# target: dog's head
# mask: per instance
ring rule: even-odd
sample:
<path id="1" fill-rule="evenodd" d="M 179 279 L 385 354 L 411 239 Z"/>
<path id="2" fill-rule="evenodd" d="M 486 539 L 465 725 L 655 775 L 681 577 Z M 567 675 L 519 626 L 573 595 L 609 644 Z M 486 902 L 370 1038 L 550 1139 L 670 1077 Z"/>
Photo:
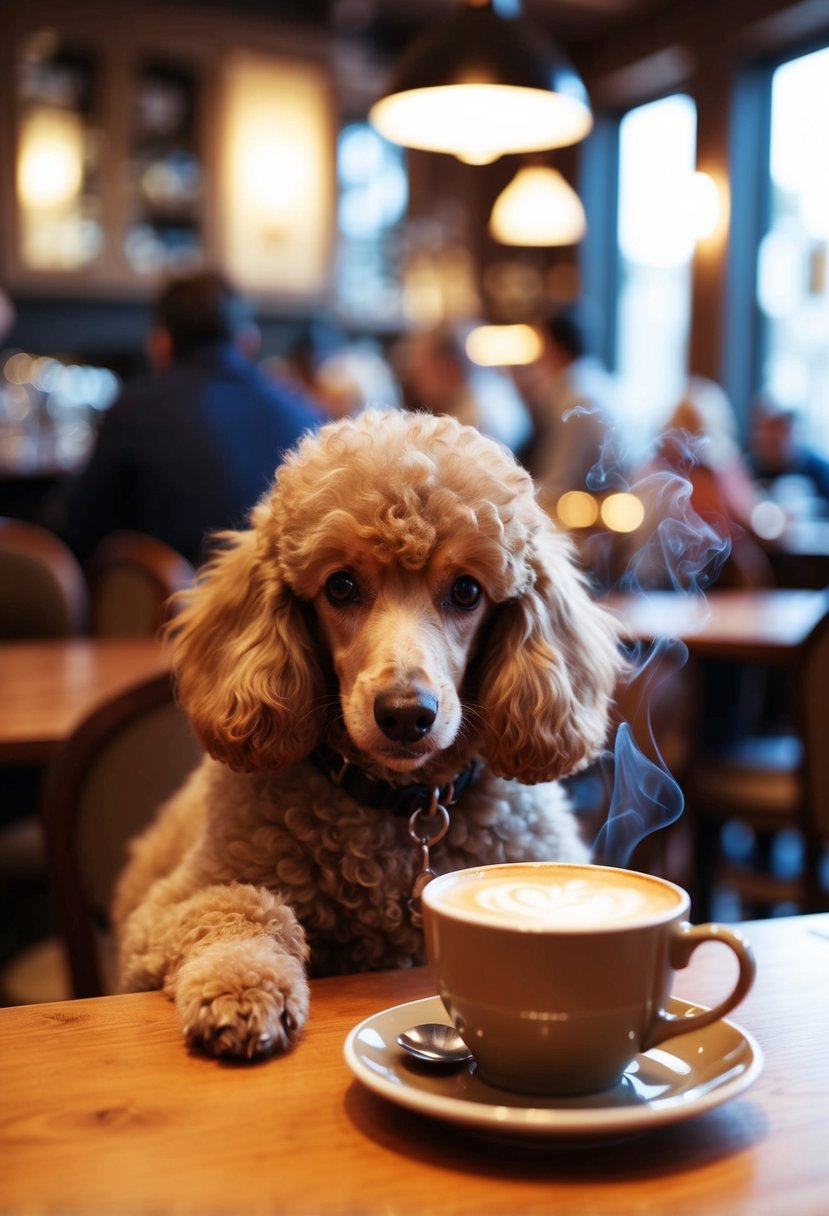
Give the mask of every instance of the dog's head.
<path id="1" fill-rule="evenodd" d="M 308 755 L 323 737 L 344 755 L 382 774 L 436 780 L 461 769 L 473 754 L 480 754 L 496 773 L 530 783 L 562 776 L 586 763 L 604 742 L 609 703 L 620 663 L 612 621 L 591 600 L 571 559 L 571 546 L 537 504 L 531 480 L 505 448 L 447 417 L 369 411 L 308 434 L 278 470 L 274 486 L 251 513 L 251 530 L 224 535 L 224 546 L 203 572 L 172 627 L 180 697 L 208 751 L 234 768 L 276 771 Z"/>

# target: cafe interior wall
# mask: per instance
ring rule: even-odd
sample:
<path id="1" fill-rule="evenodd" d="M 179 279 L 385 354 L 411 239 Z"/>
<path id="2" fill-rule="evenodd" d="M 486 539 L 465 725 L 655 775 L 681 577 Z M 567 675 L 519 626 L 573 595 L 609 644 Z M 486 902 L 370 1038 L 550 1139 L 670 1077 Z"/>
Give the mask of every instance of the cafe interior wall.
<path id="1" fill-rule="evenodd" d="M 581 247 L 519 251 L 497 246 L 487 235 L 486 222 L 493 200 L 515 171 L 519 158 L 505 157 L 491 166 L 466 166 L 449 157 L 420 152 L 407 155 L 410 180 L 409 223 L 436 227 L 445 242 L 463 245 L 471 258 L 482 309 L 498 320 L 521 308 L 521 299 L 510 298 L 510 285 L 529 277 L 542 284 L 548 303 L 559 303 L 580 292 L 597 302 L 606 321 L 612 313 L 614 280 L 607 234 L 613 216 L 607 200 L 613 196 L 613 131 L 622 111 L 680 88 L 692 93 L 698 112 L 698 166 L 716 178 L 726 203 L 718 229 L 697 250 L 693 271 L 693 304 L 689 362 L 692 373 L 742 381 L 735 399 L 746 399 L 752 375 L 749 326 L 744 326 L 743 345 L 737 356 L 729 344 L 728 291 L 735 249 L 727 207 L 733 106 L 738 69 L 747 61 L 760 61 L 829 34 L 828 6 L 809 0 L 734 0 L 725 7 L 717 0 L 669 0 L 664 4 L 633 5 L 630 18 L 596 16 L 593 23 L 582 21 L 566 48 L 586 80 L 598 121 L 588 155 L 581 149 L 563 149 L 549 158 L 582 191 L 588 213 L 588 235 Z M 70 350 L 88 359 L 109 362 L 139 357 L 147 319 L 148 290 L 105 293 L 83 284 L 73 289 L 12 288 L 18 315 L 16 342 L 34 350 Z M 331 54 L 333 31 L 319 21 L 325 5 L 305 5 L 306 26 L 296 24 L 304 6 L 271 5 L 251 4 L 215 2 L 198 13 L 178 5 L 161 9 L 134 0 L 117 6 L 118 25 L 129 20 L 162 41 L 168 28 L 183 29 L 191 19 L 200 39 L 214 38 L 220 45 L 295 45 L 324 59 Z M 271 297 L 259 310 L 270 344 L 288 345 L 312 316 L 325 311 L 326 301 L 297 305 Z M 370 49 L 361 85 L 364 95 L 343 96 L 335 84 L 336 117 L 354 116 L 381 80 L 382 58 L 395 50 L 387 45 Z M 14 71 L 0 72 L 0 117 L 10 130 Z M 24 13 L 30 22 L 66 11 L 56 0 L 33 0 Z M 608 321 L 601 336 L 602 354 L 611 355 L 612 325 Z M 370 24 L 360 38 L 371 39 Z"/>

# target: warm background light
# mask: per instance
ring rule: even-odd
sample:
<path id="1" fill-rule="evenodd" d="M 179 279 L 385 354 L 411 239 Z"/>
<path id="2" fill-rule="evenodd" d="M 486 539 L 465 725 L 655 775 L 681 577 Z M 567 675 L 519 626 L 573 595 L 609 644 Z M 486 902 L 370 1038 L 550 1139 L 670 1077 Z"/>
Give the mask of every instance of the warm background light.
<path id="1" fill-rule="evenodd" d="M 694 172 L 689 185 L 688 218 L 691 230 L 696 240 L 702 240 L 712 235 L 717 227 L 721 210 L 719 190 L 715 181 L 709 174 L 702 172 Z"/>
<path id="2" fill-rule="evenodd" d="M 490 233 L 497 240 L 506 244 L 530 246 L 554 246 L 576 243 L 586 234 L 586 222 L 584 208 L 577 194 L 557 170 L 546 166 L 529 165 L 520 169 L 514 178 L 496 199 L 489 222 Z"/>
<path id="3" fill-rule="evenodd" d="M 572 144 L 586 137 L 593 124 L 588 94 L 573 64 L 543 29 L 536 27 L 522 15 L 520 0 L 455 0 L 447 19 L 433 22 L 404 50 L 381 96 L 369 110 L 369 120 L 386 139 L 412 148 L 451 154 L 470 164 L 486 164 L 506 153 L 533 152 Z"/>
<path id="4" fill-rule="evenodd" d="M 547 93 L 542 90 L 478 83 L 419 89 L 383 98 L 372 107 L 370 119 L 379 132 L 392 141 L 411 147 L 453 154 L 468 164 L 491 163 L 504 153 L 516 151 L 536 151 L 576 142 L 588 134 L 593 123 L 589 108 L 576 99 Z"/>
<path id="5" fill-rule="evenodd" d="M 24 117 L 21 125 L 17 180 L 18 197 L 23 207 L 37 209 L 62 209 L 79 196 L 83 177 L 83 130 L 79 115 L 73 112 L 49 108 L 36 109 Z"/>
<path id="6" fill-rule="evenodd" d="M 587 528 L 592 526 L 596 521 L 599 515 L 599 508 L 594 496 L 584 491 L 568 491 L 560 497 L 556 505 L 556 514 L 560 522 L 567 528 Z"/>
<path id="7" fill-rule="evenodd" d="M 332 135 L 327 77 L 321 67 L 239 52 L 229 57 L 224 74 L 224 125 L 222 145 L 222 225 L 223 261 L 232 277 L 249 291 L 313 296 L 322 292 L 327 281 L 333 212 Z"/>
<path id="8" fill-rule="evenodd" d="M 478 326 L 469 333 L 465 346 L 466 352 L 471 361 L 480 366 L 501 366 L 522 365 L 531 363 L 538 359 L 542 351 L 542 343 L 539 333 L 531 326 L 525 324 Z"/>
<path id="9" fill-rule="evenodd" d="M 601 518 L 606 527 L 613 531 L 625 533 L 635 531 L 642 523 L 645 516 L 644 506 L 637 496 L 628 492 L 619 492 L 608 496 L 601 505 Z"/>
<path id="10" fill-rule="evenodd" d="M 99 250 L 101 241 L 100 225 L 83 203 L 86 139 L 82 116 L 77 112 L 44 105 L 31 108 L 22 116 L 16 174 L 16 189 L 19 206 L 21 257 L 28 267 L 40 270 L 53 269 L 68 270 L 77 269 L 89 262 Z"/>

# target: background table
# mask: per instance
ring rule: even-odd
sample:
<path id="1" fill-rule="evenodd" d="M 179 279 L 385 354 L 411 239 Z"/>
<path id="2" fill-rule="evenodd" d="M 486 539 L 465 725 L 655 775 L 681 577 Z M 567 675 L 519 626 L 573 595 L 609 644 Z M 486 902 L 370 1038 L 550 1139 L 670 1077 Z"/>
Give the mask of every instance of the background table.
<path id="1" fill-rule="evenodd" d="M 829 1053 L 825 1044 L 829 998 L 829 921 L 829 916 L 754 923 L 747 928 L 758 958 L 758 979 L 731 1019 L 754 1033 L 765 1055 L 764 1071 L 749 1091 L 705 1115 L 634 1138 L 579 1144 L 548 1142 L 534 1147 L 479 1137 L 448 1124 L 419 1117 L 375 1096 L 353 1078 L 342 1057 L 343 1041 L 356 1022 L 391 1005 L 434 993 L 425 969 L 315 981 L 312 987 L 312 1016 L 301 1043 L 289 1056 L 257 1065 L 225 1064 L 185 1052 L 170 1002 L 157 993 L 0 1010 L 0 1212 L 73 1216 L 122 1216 L 292 1213 L 296 1216 L 457 1216 L 468 1214 L 597 1216 L 826 1216 L 829 1193 Z M 705 944 L 678 980 L 677 995 L 711 1004 L 730 982 L 734 960 L 723 947 Z"/>
<path id="2" fill-rule="evenodd" d="M 702 597 L 667 591 L 649 592 L 645 594 L 611 594 L 603 601 L 620 621 L 623 634 L 633 641 L 649 642 L 657 638 L 677 638 L 685 642 L 693 655 L 750 662 L 786 663 L 829 608 L 829 591 L 772 589 L 768 590 L 711 591 Z"/>
<path id="3" fill-rule="evenodd" d="M 775 580 L 781 587 L 802 587 L 823 588 L 829 585 L 829 519 L 803 519 L 789 522 L 783 534 L 768 546 L 768 554 L 775 573 Z"/>
<path id="4" fill-rule="evenodd" d="M 170 668 L 169 652 L 159 640 L 145 637 L 129 638 L 77 638 L 42 641 L 8 642 L 0 644 L 0 764 L 40 764 L 49 760 L 59 745 L 88 713 L 109 697 L 137 682 Z"/>

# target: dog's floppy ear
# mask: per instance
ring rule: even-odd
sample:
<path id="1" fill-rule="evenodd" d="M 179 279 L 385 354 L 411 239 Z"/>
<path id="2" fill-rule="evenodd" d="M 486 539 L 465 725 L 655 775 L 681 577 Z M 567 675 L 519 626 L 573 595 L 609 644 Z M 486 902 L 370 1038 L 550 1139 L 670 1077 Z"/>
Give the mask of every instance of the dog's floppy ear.
<path id="1" fill-rule="evenodd" d="M 556 779 L 583 767 L 604 744 L 610 702 L 622 662 L 612 618 L 591 600 L 582 577 L 571 560 L 569 542 L 545 519 L 531 543 L 529 563 L 533 575 L 522 594 L 499 605 L 485 644 L 478 694 L 483 720 L 482 755 L 496 774 L 529 784 Z"/>
<path id="2" fill-rule="evenodd" d="M 199 575 L 195 587 L 181 596 L 185 606 L 168 627 L 174 642 L 174 663 L 180 700 L 207 752 L 236 770 L 278 770 L 300 760 L 314 748 L 321 729 L 325 690 L 324 679 L 299 603 L 277 573 L 276 561 L 259 553 L 260 538 L 255 530 L 221 535 L 224 546 Z"/>

